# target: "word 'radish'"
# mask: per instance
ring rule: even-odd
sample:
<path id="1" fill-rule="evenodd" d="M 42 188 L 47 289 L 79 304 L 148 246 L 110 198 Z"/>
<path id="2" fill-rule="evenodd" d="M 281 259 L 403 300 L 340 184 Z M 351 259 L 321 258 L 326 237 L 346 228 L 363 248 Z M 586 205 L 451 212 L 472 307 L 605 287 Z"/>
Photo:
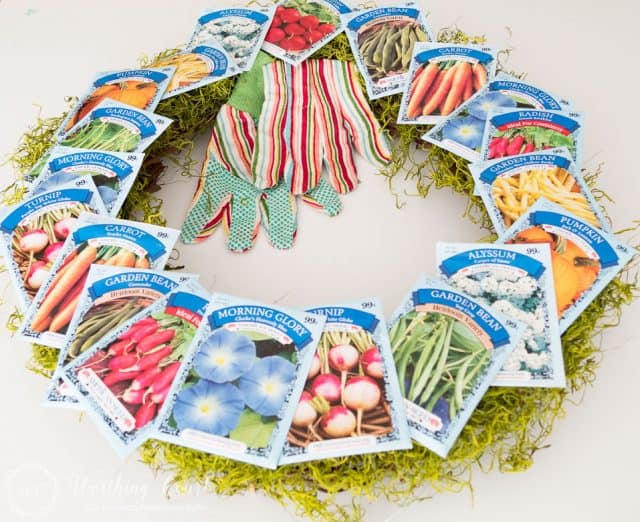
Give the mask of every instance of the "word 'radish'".
<path id="1" fill-rule="evenodd" d="M 348 408 L 341 406 L 335 406 L 322 416 L 320 423 L 322 430 L 330 436 L 335 438 L 344 437 L 351 435 L 356 427 L 356 419 L 352 412 Z"/>

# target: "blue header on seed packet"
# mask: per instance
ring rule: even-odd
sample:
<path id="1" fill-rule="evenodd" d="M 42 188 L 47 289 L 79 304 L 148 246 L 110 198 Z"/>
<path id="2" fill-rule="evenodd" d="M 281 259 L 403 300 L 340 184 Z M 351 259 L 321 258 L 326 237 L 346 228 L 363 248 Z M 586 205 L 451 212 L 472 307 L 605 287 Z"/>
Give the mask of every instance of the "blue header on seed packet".
<path id="1" fill-rule="evenodd" d="M 115 155 L 100 151 L 88 150 L 89 151 L 78 152 L 58 157 L 52 160 L 49 164 L 49 168 L 52 174 L 68 168 L 88 166 L 102 167 L 114 173 L 114 175 L 120 179 L 124 178 L 131 174 L 133 170 L 133 166 L 119 157 Z"/>
<path id="2" fill-rule="evenodd" d="M 498 176 L 522 167 L 534 165 L 538 166 L 543 165 L 555 166 L 567 170 L 571 164 L 571 159 L 561 155 L 540 153 L 531 153 L 505 158 L 482 171 L 479 178 L 483 182 L 491 184 Z"/>
<path id="3" fill-rule="evenodd" d="M 143 78 L 154 82 L 159 83 L 167 79 L 168 75 L 159 71 L 144 69 L 137 69 L 133 70 L 121 71 L 104 75 L 95 80 L 94 85 L 96 87 L 128 78 Z"/>
<path id="4" fill-rule="evenodd" d="M 311 313 L 327 316 L 326 324 L 337 324 L 335 323 L 355 325 L 362 328 L 367 331 L 373 333 L 377 327 L 379 322 L 378 318 L 373 314 L 353 308 L 343 307 L 320 307 L 307 310 Z"/>
<path id="5" fill-rule="evenodd" d="M 383 8 L 378 8 L 369 10 L 360 15 L 356 16 L 349 22 L 347 27 L 352 30 L 358 30 L 359 28 L 377 18 L 391 16 L 403 16 L 417 19 L 421 13 L 418 9 L 405 7 L 385 7 Z"/>
<path id="6" fill-rule="evenodd" d="M 452 308 L 457 310 L 472 318 L 476 323 L 490 338 L 495 348 L 510 343 L 510 336 L 508 331 L 501 321 L 485 308 L 478 303 L 461 294 L 450 290 L 439 288 L 424 288 L 413 292 L 412 297 L 414 306 L 429 304 L 435 304 Z"/>
<path id="7" fill-rule="evenodd" d="M 491 118 L 491 123 L 500 130 L 529 126 L 538 126 L 551 128 L 565 134 L 570 134 L 576 131 L 580 126 L 579 121 L 567 115 L 555 112 L 536 110 L 519 110 L 496 115 Z"/>
<path id="8" fill-rule="evenodd" d="M 132 124 L 138 129 L 142 138 L 152 136 L 158 131 L 155 125 L 147 115 L 142 112 L 135 109 L 131 109 L 124 107 L 110 107 L 101 107 L 94 110 L 91 114 L 91 118 L 92 120 L 105 117 L 112 118 L 116 118 Z"/>
<path id="9" fill-rule="evenodd" d="M 216 48 L 204 45 L 198 45 L 191 50 L 192 53 L 198 54 L 207 58 L 210 60 L 213 66 L 210 75 L 213 76 L 220 76 L 225 74 L 229 66 L 229 63 L 226 55 L 220 50 Z"/>
<path id="10" fill-rule="evenodd" d="M 513 80 L 507 80 L 497 79 L 489 82 L 489 91 L 511 91 L 515 93 L 519 93 L 525 96 L 529 96 L 538 102 L 542 108 L 549 110 L 561 110 L 565 107 L 554 96 L 549 93 L 530 84 L 525 83 Z"/>
<path id="11" fill-rule="evenodd" d="M 198 20 L 199 24 L 203 25 L 213 20 L 222 18 L 239 16 L 253 20 L 260 24 L 264 23 L 270 18 L 262 12 L 253 9 L 233 8 L 223 9 L 209 12 L 201 16 Z"/>
<path id="12" fill-rule="evenodd" d="M 324 0 L 325 3 L 328 4 L 334 8 L 340 13 L 343 14 L 351 12 L 351 8 L 339 0 Z"/>
<path id="13" fill-rule="evenodd" d="M 467 56 L 476 60 L 482 63 L 486 63 L 494 60 L 494 56 L 488 53 L 473 48 L 458 46 L 448 46 L 446 47 L 439 47 L 421 52 L 416 55 L 416 59 L 419 63 L 423 63 L 432 59 L 444 56 L 452 56 L 456 55 L 461 56 Z"/>
<path id="14" fill-rule="evenodd" d="M 73 232 L 73 238 L 76 244 L 97 238 L 114 238 L 128 241 L 145 250 L 151 260 L 155 260 L 166 253 L 165 245 L 158 239 L 144 230 L 127 224 L 111 223 L 106 224 L 98 224 L 83 226 Z"/>
<path id="15" fill-rule="evenodd" d="M 209 319 L 210 326 L 214 329 L 230 323 L 245 322 L 263 324 L 276 329 L 290 337 L 298 350 L 303 348 L 312 341 L 312 332 L 305 327 L 302 323 L 295 318 L 281 311 L 267 307 L 258 305 L 240 305 L 236 306 L 231 306 L 216 310 L 210 314 Z"/>
<path id="16" fill-rule="evenodd" d="M 188 311 L 202 318 L 205 312 L 208 302 L 206 299 L 199 295 L 190 292 L 178 291 L 169 297 L 166 308 L 177 308 Z"/>
<path id="17" fill-rule="evenodd" d="M 95 300 L 101 296 L 114 291 L 123 289 L 140 288 L 147 288 L 155 291 L 161 294 L 166 294 L 178 286 L 178 282 L 162 275 L 145 270 L 138 271 L 128 271 L 124 273 L 113 275 L 96 281 L 89 287 L 88 292 L 92 300 Z"/>
<path id="18" fill-rule="evenodd" d="M 440 269 L 448 278 L 461 270 L 470 266 L 487 265 L 499 265 L 508 266 L 520 269 L 524 271 L 531 276 L 537 279 L 544 273 L 545 267 L 541 262 L 529 256 L 516 252 L 493 247 L 487 247 L 466 251 L 448 258 L 440 264 Z"/>

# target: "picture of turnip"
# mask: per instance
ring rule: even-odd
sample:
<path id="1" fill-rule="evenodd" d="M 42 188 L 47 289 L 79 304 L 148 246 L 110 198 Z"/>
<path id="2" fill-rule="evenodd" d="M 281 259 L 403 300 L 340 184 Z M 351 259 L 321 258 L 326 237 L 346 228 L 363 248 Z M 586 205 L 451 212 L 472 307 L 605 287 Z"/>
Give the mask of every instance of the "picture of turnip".
<path id="1" fill-rule="evenodd" d="M 53 227 L 54 232 L 56 237 L 60 240 L 65 240 L 66 238 L 73 229 L 75 225 L 76 218 L 68 217 L 57 222 Z"/>
<path id="2" fill-rule="evenodd" d="M 356 418 L 350 409 L 343 406 L 334 406 L 322 416 L 320 423 L 321 429 L 331 437 L 337 438 L 350 436 L 356 428 Z"/>
<path id="3" fill-rule="evenodd" d="M 29 288 L 36 290 L 39 289 L 49 276 L 49 271 L 47 268 L 47 264 L 43 261 L 35 261 L 31 266 L 27 274 L 26 284 L 27 284 Z"/>
<path id="4" fill-rule="evenodd" d="M 375 409 L 380 401 L 381 397 L 381 391 L 377 382 L 371 378 L 366 376 L 357 376 L 348 380 L 344 389 L 342 398 L 345 406 L 357 412 L 357 417 L 356 434 L 361 435 L 362 418 L 363 412 Z"/>
<path id="5" fill-rule="evenodd" d="M 377 347 L 374 346 L 366 350 L 362 355 L 360 359 L 361 364 L 365 373 L 371 377 L 379 379 L 384 378 L 384 363 L 381 355 Z"/>
<path id="6" fill-rule="evenodd" d="M 331 373 L 325 373 L 317 376 L 313 381 L 311 388 L 311 392 L 314 397 L 321 397 L 325 399 L 330 403 L 336 403 L 340 401 L 341 397 L 341 383 L 339 378 L 335 375 Z"/>
<path id="7" fill-rule="evenodd" d="M 358 363 L 360 355 L 357 349 L 350 344 L 341 344 L 332 347 L 329 351 L 328 356 L 329 365 L 335 370 L 339 371 L 341 374 L 341 390 L 344 389 L 348 372 L 354 369 Z"/>

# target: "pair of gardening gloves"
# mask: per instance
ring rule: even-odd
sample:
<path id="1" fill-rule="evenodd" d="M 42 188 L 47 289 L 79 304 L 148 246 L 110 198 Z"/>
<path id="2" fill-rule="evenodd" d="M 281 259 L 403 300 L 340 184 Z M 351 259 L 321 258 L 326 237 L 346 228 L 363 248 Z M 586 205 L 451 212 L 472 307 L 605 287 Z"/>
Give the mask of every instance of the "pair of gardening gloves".
<path id="1" fill-rule="evenodd" d="M 212 132 L 198 185 L 182 229 L 182 240 L 186 243 L 200 242 L 209 237 L 221 222 L 226 231 L 228 248 L 233 251 L 245 251 L 253 246 L 261 222 L 274 248 L 291 249 L 296 235 L 296 200 L 299 196 L 304 202 L 335 217 L 342 209 L 339 195 L 351 192 L 359 182 L 354 162 L 352 147 L 372 165 L 381 166 L 388 164 L 391 156 L 389 145 L 364 96 L 354 66 L 348 62 L 324 59 L 306 61 L 295 67 L 260 53 L 252 69 L 240 77 L 228 102 L 221 107 Z"/>

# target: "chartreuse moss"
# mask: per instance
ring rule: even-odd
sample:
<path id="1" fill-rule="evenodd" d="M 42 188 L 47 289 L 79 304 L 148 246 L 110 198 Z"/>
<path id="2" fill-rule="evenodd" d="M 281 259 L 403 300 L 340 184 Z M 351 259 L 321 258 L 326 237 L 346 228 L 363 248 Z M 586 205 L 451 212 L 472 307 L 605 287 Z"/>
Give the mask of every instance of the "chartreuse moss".
<path id="1" fill-rule="evenodd" d="M 602 351 L 594 340 L 604 329 L 616 325 L 624 306 L 631 302 L 638 290 L 636 280 L 627 272 L 614 279 L 562 337 L 568 389 L 491 388 L 473 415 L 448 458 L 444 461 L 424 448 L 416 446 L 411 450 L 320 461 L 287 466 L 271 471 L 153 440 L 145 444 L 141 451 L 141 460 L 153 468 L 171 473 L 173 487 L 183 492 L 196 483 L 224 495 L 256 490 L 286 505 L 293 505 L 297 512 L 314 520 L 354 520 L 362 516 L 359 500 L 383 497 L 394 503 L 404 504 L 441 491 L 460 491 L 470 486 L 472 471 L 477 467 L 484 470 L 523 471 L 532 465 L 535 452 L 544 447 L 556 419 L 564 414 L 564 404 L 569 394 L 580 391 L 593 382 Z M 229 79 L 162 101 L 157 111 L 174 120 L 174 124 L 149 148 L 143 169 L 122 212 L 122 216 L 162 224 L 161 200 L 152 194 L 163 168 L 161 161 L 168 160 L 178 165 L 185 175 L 193 175 L 190 155 L 195 134 L 210 128 L 218 109 L 231 94 L 235 80 Z M 397 126 L 395 122 L 400 103 L 400 95 L 372 101 L 372 107 L 382 124 L 396 141 L 392 164 L 382 172 L 391 181 L 399 175 L 415 182 L 417 193 L 425 197 L 430 188 L 448 188 L 469 198 L 468 216 L 489 229 L 489 222 L 479 199 L 472 196 L 472 180 L 465 161 L 451 153 L 435 147 L 428 147 L 420 138 L 427 128 L 416 126 Z M 25 135 L 10 160 L 19 174 L 25 174 L 53 142 L 53 134 L 62 117 L 39 120 Z M 49 376 L 57 361 L 57 350 L 34 345 L 29 368 Z M 346 37 L 340 36 L 317 53 L 316 57 L 353 60 Z M 439 34 L 440 41 L 480 42 L 483 38 L 470 38 L 457 29 L 447 29 Z M 18 316 L 13 314 L 10 320 L 14 326 Z M 169 49 L 163 56 L 176 52 Z"/>

